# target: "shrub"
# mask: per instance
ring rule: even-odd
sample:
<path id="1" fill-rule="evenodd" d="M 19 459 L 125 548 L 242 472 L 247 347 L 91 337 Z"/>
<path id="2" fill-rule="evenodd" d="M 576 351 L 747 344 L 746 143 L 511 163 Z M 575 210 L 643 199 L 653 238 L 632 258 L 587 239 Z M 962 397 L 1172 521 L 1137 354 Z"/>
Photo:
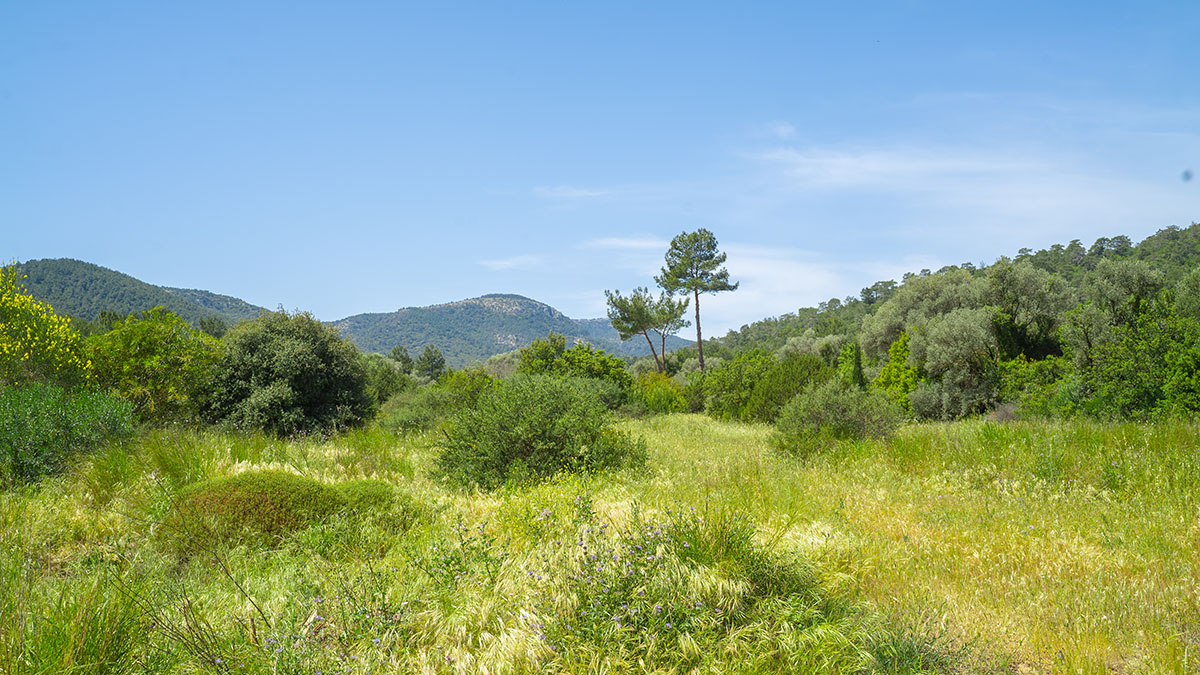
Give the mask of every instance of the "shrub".
<path id="1" fill-rule="evenodd" d="M 520 363 L 517 369 L 518 373 L 534 375 L 553 375 L 610 380 L 623 390 L 631 390 L 635 378 L 626 370 L 624 360 L 582 342 L 577 343 L 567 350 L 565 336 L 551 332 L 545 340 L 537 340 L 520 351 Z"/>
<path id="2" fill-rule="evenodd" d="M 381 405 L 401 392 L 415 388 L 416 382 L 404 372 L 402 364 L 391 358 L 378 354 L 363 354 L 362 358 L 363 366 L 366 377 L 366 386 L 368 394 L 374 401 Z"/>
<path id="3" fill-rule="evenodd" d="M 681 374 L 676 376 L 675 380 L 684 379 L 682 392 L 687 403 L 687 411 L 694 413 L 704 412 L 705 406 L 705 393 L 704 386 L 705 372 L 697 369 L 689 372 L 685 375 Z M 717 360 L 712 358 L 709 362 Z"/>
<path id="4" fill-rule="evenodd" d="M 334 486 L 345 502 L 347 507 L 354 511 L 363 511 L 384 510 L 391 507 L 397 499 L 397 490 L 392 484 L 381 480 L 365 479 L 343 482 Z"/>
<path id="5" fill-rule="evenodd" d="M 745 413 L 746 418 L 768 423 L 775 423 L 783 407 L 809 384 L 828 380 L 832 375 L 832 369 L 820 358 L 811 354 L 790 353 L 782 360 L 774 364 L 756 383 L 746 404 Z"/>
<path id="6" fill-rule="evenodd" d="M 806 455 L 826 444 L 865 439 L 887 437 L 900 423 L 904 414 L 887 396 L 879 392 L 870 392 L 855 388 L 844 388 L 836 379 L 808 387 L 784 407 L 777 426 L 776 443 L 783 451 L 797 455 Z"/>
<path id="7" fill-rule="evenodd" d="M 567 377 L 561 378 L 573 382 L 574 386 L 596 398 L 609 411 L 626 411 L 632 408 L 640 408 L 640 401 L 628 391 L 611 380 L 585 377 Z"/>
<path id="8" fill-rule="evenodd" d="M 69 385 L 88 379 L 90 366 L 83 354 L 82 337 L 71 327 L 69 319 L 56 315 L 49 305 L 35 300 L 19 282 L 15 268 L 9 266 L 0 268 L 0 385 L 36 382 L 50 382 Z"/>
<path id="9" fill-rule="evenodd" d="M 686 411 L 689 403 L 684 395 L 684 389 L 663 373 L 656 372 L 646 372 L 637 379 L 641 389 L 641 397 L 647 409 L 652 413 L 663 414 Z"/>
<path id="10" fill-rule="evenodd" d="M 257 428 L 280 435 L 334 430 L 359 424 L 371 415 L 375 406 L 367 390 L 367 380 L 356 347 L 341 338 L 333 327 L 323 324 L 307 313 L 288 314 L 282 311 L 266 314 L 233 328 L 223 340 L 224 355 L 216 377 L 208 409 L 209 418 L 243 428 Z"/>
<path id="11" fill-rule="evenodd" d="M 452 397 L 451 393 L 434 385 L 426 385 L 414 390 L 405 391 L 394 397 L 382 406 L 379 415 L 379 425 L 396 432 L 409 432 L 430 429 L 451 414 L 449 402 Z"/>
<path id="12" fill-rule="evenodd" d="M 755 386 L 766 374 L 774 364 L 773 358 L 764 351 L 755 349 L 740 353 L 736 357 L 717 368 L 708 369 L 704 377 L 704 389 L 707 413 L 715 418 L 725 420 L 747 420 L 747 405 Z"/>
<path id="13" fill-rule="evenodd" d="M 475 404 L 482 393 L 497 386 L 499 382 L 481 368 L 476 367 L 447 373 L 440 382 L 412 391 L 408 391 L 388 401 L 381 410 L 380 422 L 384 427 L 397 431 L 412 431 L 432 428 L 438 423 L 457 412 Z"/>
<path id="14" fill-rule="evenodd" d="M 438 474 L 459 485 L 477 485 L 486 489 L 498 487 L 506 481 L 548 477 L 559 472 L 586 469 L 596 470 L 627 464 L 639 464 L 645 461 L 645 443 L 612 429 L 603 406 L 595 395 L 569 379 L 529 375 L 512 377 L 497 388 L 483 393 L 475 407 L 464 410 L 451 420 L 437 460 Z"/>
<path id="15" fill-rule="evenodd" d="M 181 493 L 170 529 L 183 535 L 185 542 L 192 547 L 203 546 L 213 542 L 232 542 L 246 539 L 276 542 L 287 534 L 312 525 L 346 507 L 346 498 L 336 490 L 313 479 L 280 471 L 254 471 L 210 479 L 190 486 Z"/>
<path id="16" fill-rule="evenodd" d="M 901 332 L 898 338 L 889 346 L 887 361 L 873 382 L 874 386 L 882 390 L 898 405 L 906 412 L 912 412 L 912 405 L 909 399 L 912 392 L 916 389 L 919 376 L 919 371 L 916 367 L 909 365 L 909 332 Z"/>
<path id="17" fill-rule="evenodd" d="M 60 470 L 72 454 L 95 448 L 107 440 L 132 435 L 132 406 L 128 402 L 107 394 L 78 389 L 69 392 L 53 385 L 31 384 L 26 386 L 0 388 L 0 470 L 0 482 L 29 481 Z"/>
<path id="18" fill-rule="evenodd" d="M 130 316 L 116 322 L 109 332 L 89 337 L 86 343 L 96 381 L 99 385 L 110 389 L 133 403 L 135 413 L 140 421 L 161 423 L 194 418 L 199 409 L 199 399 L 210 384 L 220 354 L 218 341 L 194 329 L 180 317 L 160 307 L 142 313 L 141 317 Z"/>

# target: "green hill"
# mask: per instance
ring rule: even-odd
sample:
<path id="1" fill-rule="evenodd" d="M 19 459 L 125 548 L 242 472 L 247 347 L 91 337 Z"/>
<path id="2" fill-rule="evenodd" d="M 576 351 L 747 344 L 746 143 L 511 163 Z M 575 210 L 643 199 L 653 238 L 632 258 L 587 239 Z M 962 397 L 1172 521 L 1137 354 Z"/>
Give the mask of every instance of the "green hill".
<path id="1" fill-rule="evenodd" d="M 362 314 L 331 322 L 364 352 L 388 353 L 395 345 L 404 345 L 415 355 L 430 344 L 441 349 L 450 367 L 459 367 L 524 346 L 552 331 L 580 340 L 617 355 L 634 357 L 650 354 L 646 343 L 633 340 L 622 343 L 607 319 L 574 320 L 548 305 L 517 295 L 495 294 L 433 306 L 406 308 L 395 312 Z M 24 284 L 34 297 L 49 303 L 57 312 L 88 321 L 95 321 L 103 311 L 124 315 L 162 306 L 194 324 L 206 317 L 219 317 L 230 325 L 255 317 L 265 309 L 238 299 L 201 290 L 156 286 L 99 265 L 71 259 L 41 259 L 18 264 L 19 272 L 26 276 Z M 669 350 L 689 344 L 685 339 L 669 338 Z"/>
<path id="2" fill-rule="evenodd" d="M 355 315 L 332 323 L 364 351 L 386 353 L 396 345 L 403 345 L 414 355 L 429 344 L 441 349 L 450 367 L 458 367 L 524 346 L 554 330 L 572 339 L 586 341 L 601 349 L 622 356 L 639 356 L 649 354 L 648 347 L 633 340 L 623 343 L 606 319 L 574 320 L 548 305 L 519 295 L 491 294 L 475 298 L 433 306 L 404 308 L 390 313 L 374 313 Z M 669 350 L 689 344 L 681 338 L 672 338 L 667 341 Z"/>
<path id="3" fill-rule="evenodd" d="M 162 306 L 193 324 L 206 317 L 218 317 L 231 325 L 243 320 L 254 318 L 265 309 L 235 298 L 199 290 L 161 287 L 141 281 L 128 275 L 94 264 L 72 259 L 41 259 L 22 263 L 17 266 L 20 273 L 26 276 L 23 283 L 33 296 L 50 304 L 57 312 L 88 321 L 95 321 L 103 310 L 124 315 Z"/>

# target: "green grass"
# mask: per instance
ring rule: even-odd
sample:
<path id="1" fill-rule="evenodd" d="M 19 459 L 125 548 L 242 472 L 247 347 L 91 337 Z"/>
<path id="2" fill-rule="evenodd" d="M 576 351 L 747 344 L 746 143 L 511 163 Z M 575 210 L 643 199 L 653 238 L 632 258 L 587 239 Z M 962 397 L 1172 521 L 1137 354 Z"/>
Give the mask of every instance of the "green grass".
<path id="1" fill-rule="evenodd" d="M 434 437 L 367 428 L 325 441 L 189 431 L 156 431 L 133 441 L 106 445 L 43 483 L 0 491 L 0 673 L 331 673 L 486 672 L 1191 673 L 1200 668 L 1200 427 L 1183 421 L 1153 425 L 1041 422 L 906 425 L 889 441 L 839 445 L 799 461 L 773 451 L 770 427 L 721 423 L 696 414 L 623 421 L 622 429 L 647 440 L 648 470 L 583 474 L 488 493 L 460 491 L 432 480 Z M 355 506 L 297 522 L 276 538 L 238 540 L 180 560 L 160 535 L 180 501 L 205 481 L 261 470 L 286 472 L 334 489 Z"/>

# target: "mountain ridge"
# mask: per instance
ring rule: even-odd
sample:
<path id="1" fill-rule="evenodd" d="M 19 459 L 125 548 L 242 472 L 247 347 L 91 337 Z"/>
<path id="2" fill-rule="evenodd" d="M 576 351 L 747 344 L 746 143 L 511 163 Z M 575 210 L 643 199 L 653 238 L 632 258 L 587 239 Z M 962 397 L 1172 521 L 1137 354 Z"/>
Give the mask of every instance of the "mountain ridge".
<path id="1" fill-rule="evenodd" d="M 393 312 L 363 313 L 328 322 L 364 352 L 389 353 L 395 345 L 404 345 L 414 356 L 430 344 L 441 350 L 450 367 L 461 367 L 529 344 L 553 331 L 620 356 L 637 357 L 650 354 L 648 348 L 632 340 L 623 343 L 607 319 L 573 319 L 548 304 L 520 295 L 509 293 L 489 293 L 476 297 L 425 306 L 403 307 Z M 126 274 L 84 261 L 66 258 L 32 260 L 16 265 L 25 278 L 23 283 L 33 296 L 50 304 L 58 313 L 93 322 L 104 312 L 114 312 L 122 316 L 162 306 L 194 324 L 207 317 L 217 317 L 232 325 L 270 310 L 237 298 L 207 291 L 154 285 Z M 668 338 L 669 349 L 690 344 L 679 337 Z"/>

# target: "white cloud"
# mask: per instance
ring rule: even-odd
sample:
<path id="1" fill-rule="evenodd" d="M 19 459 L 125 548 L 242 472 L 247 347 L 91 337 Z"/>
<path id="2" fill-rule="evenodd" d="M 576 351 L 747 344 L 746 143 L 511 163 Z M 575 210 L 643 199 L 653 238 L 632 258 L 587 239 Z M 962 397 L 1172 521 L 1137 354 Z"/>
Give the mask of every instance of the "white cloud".
<path id="1" fill-rule="evenodd" d="M 542 257 L 536 255 L 524 254 L 501 259 L 482 260 L 478 263 L 485 268 L 494 271 L 505 271 L 521 269 L 530 269 L 539 266 L 542 262 Z"/>
<path id="2" fill-rule="evenodd" d="M 540 186 L 533 188 L 533 193 L 540 197 L 549 199 L 566 200 L 584 199 L 595 198 L 605 196 L 610 194 L 609 190 L 582 188 L 574 186 L 561 185 L 557 186 Z"/>

